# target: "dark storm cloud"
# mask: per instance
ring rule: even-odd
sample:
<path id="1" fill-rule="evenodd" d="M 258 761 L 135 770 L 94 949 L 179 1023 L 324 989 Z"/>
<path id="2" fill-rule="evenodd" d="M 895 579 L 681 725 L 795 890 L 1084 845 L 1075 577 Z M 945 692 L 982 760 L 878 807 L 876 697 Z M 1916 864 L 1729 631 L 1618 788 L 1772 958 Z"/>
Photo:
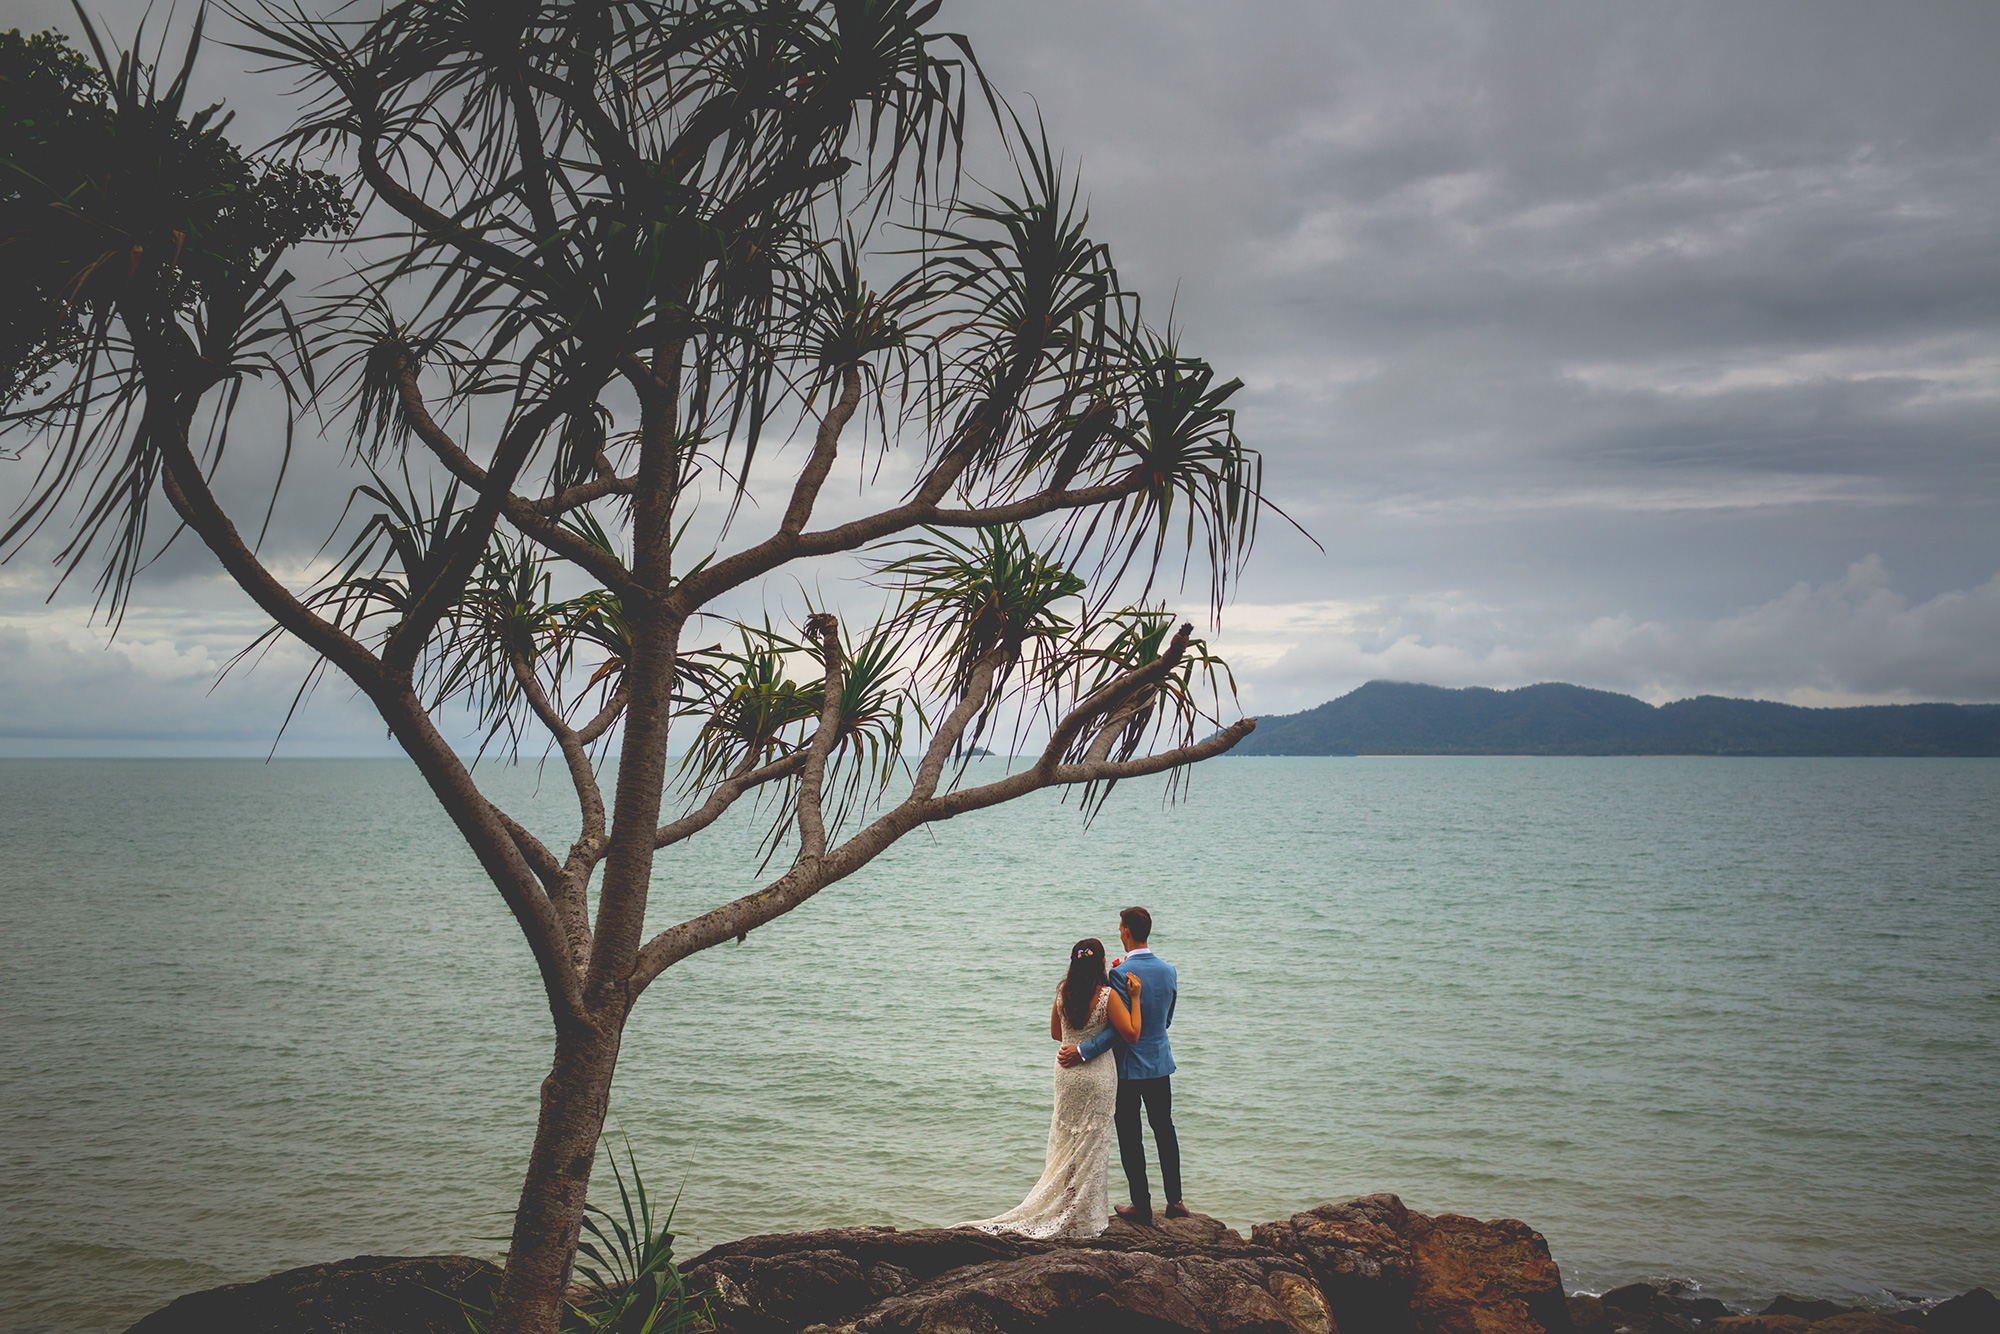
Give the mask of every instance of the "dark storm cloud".
<path id="1" fill-rule="evenodd" d="M 1261 711 L 1314 704 L 1375 674 L 1490 686 L 1558 678 L 1663 696 L 1707 690 L 1798 699 L 2000 698 L 1996 446 L 2000 424 L 2000 9 L 1986 3 L 1889 6 L 1786 0 L 1770 3 L 1163 3 L 1159 0 L 960 0 L 940 20 L 970 33 L 997 88 L 1078 166 L 1094 224 L 1157 322 L 1171 310 L 1189 348 L 1244 379 L 1242 430 L 1263 451 L 1273 495 L 1325 543 L 1325 553 L 1270 522 L 1220 640 L 1242 661 L 1246 706 Z M 158 566 L 150 593 L 161 643 L 221 655 L 219 606 L 201 551 L 184 542 Z M 327 460 L 306 460 L 281 505 L 276 549 L 303 569 L 351 484 Z M 246 74 L 217 46 L 205 74 L 253 141 L 282 124 L 283 90 Z M 251 505 L 276 464 L 272 430 L 243 446 L 238 504 Z M 0 623 L 54 636 L 23 589 L 0 589 Z M 13 21 L 67 23 L 66 12 L 34 0 Z M 980 148 L 976 174 L 1005 185 L 1006 162 Z M 138 9 L 105 6 L 117 29 Z"/>
<path id="2" fill-rule="evenodd" d="M 1992 509 L 2000 406 L 2000 98 L 2000 11 L 1981 6 L 1420 4 L 1006 6 L 967 19 L 1002 87 L 1033 89 L 1054 138 L 1077 151 L 1096 220 L 1131 277 L 1156 293 L 1174 288 L 1191 345 L 1250 382 L 1242 419 L 1287 502 L 1329 545 L 1325 560 L 1271 528 L 1236 623 L 1287 622 L 1286 608 L 1339 605 L 1334 628 L 1238 634 L 1246 653 L 1331 635 L 1343 647 L 1306 670 L 1247 672 L 1258 707 L 1298 707 L 1377 674 L 1502 685 L 1555 677 L 1632 688 L 1822 697 L 2000 697 L 2000 638 L 1981 608 L 2000 559 Z M 1904 635 L 1895 651 L 1861 653 L 1866 635 L 1800 634 L 1810 653 L 1681 653 L 1652 633 L 1590 640 L 1592 626 L 1621 620 L 1719 646 L 1738 641 L 1711 631 L 1805 589 L 1848 588 L 1853 565 L 1932 622 L 1878 620 L 1869 633 Z M 1851 622 L 1852 599 L 1827 596 L 1823 616 Z"/>

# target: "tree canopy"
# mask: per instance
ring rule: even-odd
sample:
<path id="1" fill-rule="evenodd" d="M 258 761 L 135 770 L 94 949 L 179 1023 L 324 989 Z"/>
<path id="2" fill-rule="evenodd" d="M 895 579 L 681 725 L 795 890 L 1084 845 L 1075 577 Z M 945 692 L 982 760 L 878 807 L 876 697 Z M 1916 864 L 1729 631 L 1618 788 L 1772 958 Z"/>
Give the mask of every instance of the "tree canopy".
<path id="1" fill-rule="evenodd" d="M 239 48 L 300 82 L 301 117 L 265 156 L 245 155 L 223 138 L 226 116 L 185 106 L 201 22 L 174 77 L 97 45 L 95 72 L 53 38 L 15 39 L 7 115 L 36 132 L 6 148 L 5 239 L 24 265 L 6 314 L 39 368 L 13 378 L 13 428 L 41 432 L 40 471 L 7 540 L 67 517 L 66 569 L 91 561 L 114 609 L 146 557 L 150 509 L 163 499 L 273 622 L 370 699 L 486 870 L 536 958 L 556 1040 L 497 1316 L 504 1329 L 555 1327 L 625 1021 L 645 987 L 676 961 L 754 930 L 860 869 L 909 831 L 1046 789 L 1076 790 L 1089 811 L 1126 778 L 1173 772 L 1234 746 L 1255 724 L 1226 718 L 1228 671 L 1154 595 L 1155 574 L 1196 568 L 1218 609 L 1264 505 L 1257 454 L 1237 437 L 1230 381 L 1141 314 L 1054 149 L 991 95 L 963 38 L 933 29 L 937 0 L 397 0 L 371 18 L 267 8 L 245 18 Z M 309 586 L 281 580 L 217 495 L 232 416 L 249 388 L 283 405 L 304 441 L 357 474 L 332 561 Z M 496 743 L 557 753 L 575 790 L 578 822 L 568 846 L 548 845 L 485 795 L 439 720 L 463 704 Z M 684 844 L 755 792 L 774 814 L 766 861 L 685 922 L 648 922 L 649 889 Z M 807 560 L 859 561 L 870 614 L 851 621 L 816 601 L 794 626 L 762 617 L 714 628 L 719 607 Z M 299 305 L 282 258 L 307 238 L 342 236 L 359 214 L 349 273 Z M 967 137 L 988 125 L 1013 166 L 1000 189 L 968 182 L 960 168 Z M 967 752 L 1009 727 L 1038 748 L 995 777 L 966 768 Z M 844 466 L 862 495 L 858 517 L 823 518 L 828 480 Z M 753 485 L 778 482 L 777 515 L 740 508 Z M 689 536 L 693 517 L 719 504 L 732 517 Z"/>

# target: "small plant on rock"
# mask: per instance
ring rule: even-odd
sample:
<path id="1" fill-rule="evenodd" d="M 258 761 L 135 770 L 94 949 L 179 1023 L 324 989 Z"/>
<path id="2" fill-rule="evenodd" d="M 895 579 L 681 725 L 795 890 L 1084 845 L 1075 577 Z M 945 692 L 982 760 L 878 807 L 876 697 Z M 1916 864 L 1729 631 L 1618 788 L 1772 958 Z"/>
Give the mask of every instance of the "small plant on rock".
<path id="1" fill-rule="evenodd" d="M 630 1187 L 614 1153 L 609 1156 L 621 1204 L 618 1215 L 591 1204 L 582 1223 L 586 1237 L 579 1242 L 577 1271 L 591 1295 L 581 1304 L 575 1302 L 563 1329 L 581 1334 L 685 1334 L 712 1329 L 709 1290 L 689 1292 L 673 1259 L 675 1233 L 670 1229 L 679 1195 L 657 1220 L 629 1141 L 626 1148 Z"/>

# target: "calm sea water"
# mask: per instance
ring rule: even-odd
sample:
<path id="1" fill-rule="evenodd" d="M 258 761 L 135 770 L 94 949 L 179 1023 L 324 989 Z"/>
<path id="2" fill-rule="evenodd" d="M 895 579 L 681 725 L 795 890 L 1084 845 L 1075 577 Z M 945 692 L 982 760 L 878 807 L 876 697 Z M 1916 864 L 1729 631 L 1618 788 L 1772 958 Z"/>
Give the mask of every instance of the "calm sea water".
<path id="1" fill-rule="evenodd" d="M 1203 768 L 1185 805 L 1132 785 L 1087 832 L 1072 805 L 1032 800 L 921 833 L 776 925 L 673 969 L 641 1002 L 625 1046 L 613 1117 L 656 1188 L 677 1188 L 690 1249 L 757 1231 L 853 1223 L 946 1224 L 1010 1207 L 1038 1175 L 1048 1113 L 1047 998 L 1076 937 L 1114 935 L 1116 908 L 1140 900 L 1156 912 L 1156 947 L 1180 968 L 1176 1102 L 1191 1204 L 1239 1226 L 1379 1189 L 1426 1210 L 1524 1218 L 1545 1232 L 1573 1290 L 1672 1275 L 1739 1302 L 1783 1291 L 1877 1300 L 2000 1285 L 2000 763 L 1980 760 L 1222 759 Z M 32 761 L 0 761 L 0 1115 L 0 1331 L 113 1331 L 183 1291 L 354 1254 L 496 1250 L 519 1181 L 547 1056 L 546 1014 L 513 924 L 407 766 L 389 761 Z M 759 825 L 746 817 L 662 864 L 655 914 L 664 923 L 743 891 Z M 564 791 L 557 770 L 480 770 L 503 801 L 558 835 Z"/>

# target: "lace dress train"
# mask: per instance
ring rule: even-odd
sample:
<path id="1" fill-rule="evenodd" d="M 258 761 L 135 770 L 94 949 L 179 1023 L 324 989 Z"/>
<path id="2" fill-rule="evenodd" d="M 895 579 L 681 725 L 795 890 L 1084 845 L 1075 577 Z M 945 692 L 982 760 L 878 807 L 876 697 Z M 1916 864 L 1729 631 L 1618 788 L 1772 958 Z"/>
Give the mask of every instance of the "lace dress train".
<path id="1" fill-rule="evenodd" d="M 1107 1181 L 1108 1156 L 1117 1094 L 1116 1064 L 1107 1054 L 1073 1067 L 1054 1066 L 1054 1105 L 1042 1176 L 1019 1206 L 995 1217 L 962 1224 L 996 1232 L 1005 1231 L 1040 1238 L 1096 1236 L 1106 1228 L 1110 1214 Z M 1108 1025 L 1109 989 L 1100 990 L 1084 1029 L 1073 1029 L 1064 1015 L 1063 1043 L 1078 1044 L 1101 1033 Z"/>

